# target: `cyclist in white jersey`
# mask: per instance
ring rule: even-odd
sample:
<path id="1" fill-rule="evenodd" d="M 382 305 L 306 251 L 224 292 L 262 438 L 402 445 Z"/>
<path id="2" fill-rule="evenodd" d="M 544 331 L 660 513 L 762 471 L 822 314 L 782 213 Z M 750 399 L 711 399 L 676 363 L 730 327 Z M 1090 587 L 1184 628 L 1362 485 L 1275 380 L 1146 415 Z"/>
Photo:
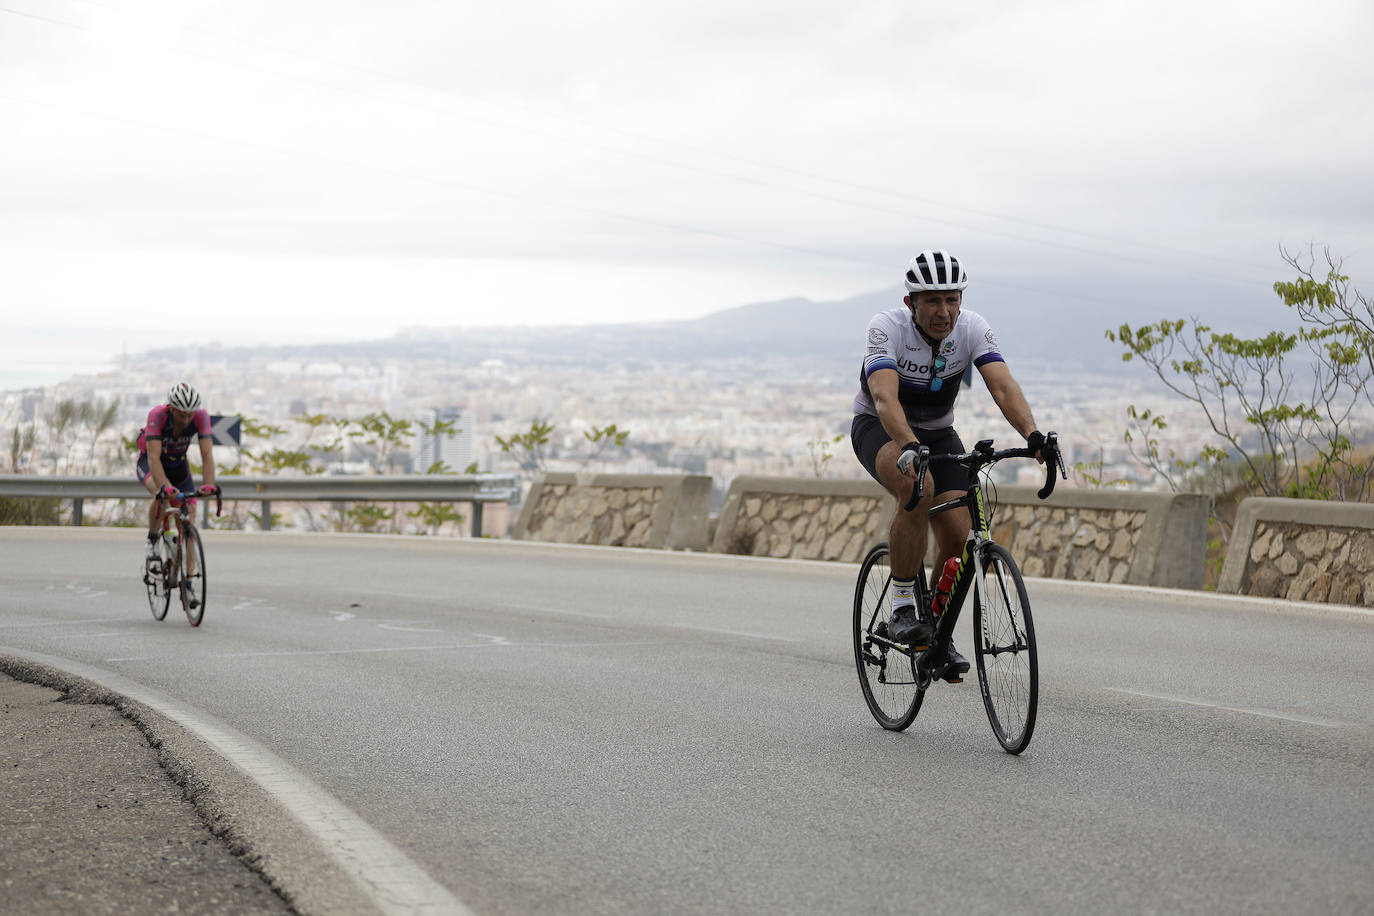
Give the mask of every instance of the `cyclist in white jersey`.
<path id="1" fill-rule="evenodd" d="M 958 465 L 940 464 L 930 472 L 923 499 L 913 512 L 902 511 L 913 490 L 918 445 L 926 445 L 934 455 L 966 451 L 953 427 L 953 409 L 963 373 L 971 365 L 979 370 L 992 397 L 1010 424 L 1037 450 L 1044 444 L 1025 398 L 998 349 L 997 338 L 987 321 L 976 312 L 960 309 L 968 277 L 957 259 L 942 250 L 925 250 L 912 259 L 907 269 L 904 306 L 877 313 L 870 322 L 851 435 L 854 452 L 870 474 L 892 494 L 898 505 L 889 530 L 893 615 L 888 629 L 893 640 L 921 650 L 930 646 L 935 631 L 925 609 L 915 610 L 914 584 L 920 561 L 926 553 L 929 506 L 961 497 L 968 490 L 968 473 Z M 932 570 L 940 570 L 949 557 L 960 556 L 972 523 L 968 510 L 960 507 L 929 520 L 937 539 L 937 558 Z M 966 673 L 970 664 L 950 644 L 947 678 Z"/>

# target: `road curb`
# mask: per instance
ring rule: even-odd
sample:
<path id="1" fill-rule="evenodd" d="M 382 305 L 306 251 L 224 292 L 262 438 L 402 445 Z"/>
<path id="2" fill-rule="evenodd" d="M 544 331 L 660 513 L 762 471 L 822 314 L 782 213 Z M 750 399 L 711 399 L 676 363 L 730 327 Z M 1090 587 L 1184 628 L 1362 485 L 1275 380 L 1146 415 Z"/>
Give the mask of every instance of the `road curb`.
<path id="1" fill-rule="evenodd" d="M 178 713 L 185 709 L 179 702 L 113 674 L 79 663 L 9 647 L 0 647 L 0 671 L 18 680 L 59 690 L 76 702 L 109 705 L 135 725 L 147 739 L 169 779 L 179 786 L 209 831 L 298 913 L 355 916 L 405 913 L 466 914 L 470 912 L 404 855 L 330 796 L 265 748 L 200 712 L 187 725 L 163 711 Z M 357 849 L 340 849 L 350 844 L 364 846 L 365 860 L 360 862 Z M 240 747 L 224 754 L 224 741 L 239 741 Z M 263 764 L 274 772 L 263 774 Z"/>

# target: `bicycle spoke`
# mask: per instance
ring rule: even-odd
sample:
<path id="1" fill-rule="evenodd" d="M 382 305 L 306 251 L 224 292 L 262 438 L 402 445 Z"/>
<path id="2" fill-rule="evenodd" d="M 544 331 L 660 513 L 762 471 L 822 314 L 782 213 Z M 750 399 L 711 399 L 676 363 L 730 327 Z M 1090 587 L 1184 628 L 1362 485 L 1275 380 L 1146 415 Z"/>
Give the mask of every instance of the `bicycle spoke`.
<path id="1" fill-rule="evenodd" d="M 182 544 L 185 559 L 183 571 L 182 604 L 189 623 L 193 626 L 199 626 L 202 621 L 205 609 L 206 591 L 205 563 L 203 545 L 197 529 L 189 523 L 184 526 Z"/>
<path id="2" fill-rule="evenodd" d="M 144 581 L 151 612 L 155 620 L 164 620 L 170 605 L 171 595 L 165 584 L 165 570 L 169 561 L 167 547 L 159 537 L 155 549 L 156 558 L 145 561 L 144 572 Z"/>
<path id="3" fill-rule="evenodd" d="M 1009 554 L 997 544 L 987 544 L 983 556 L 984 573 L 975 595 L 976 634 L 979 638 L 975 648 L 984 703 L 994 733 L 1004 748 L 1011 753 L 1020 753 L 1028 743 L 1034 726 L 1038 689 L 1038 666 L 1029 603 L 1019 571 Z"/>
<path id="4" fill-rule="evenodd" d="M 886 545 L 879 545 L 869 552 L 861 567 L 854 600 L 853 631 L 856 664 L 863 693 L 871 714 L 885 729 L 900 730 L 908 727 L 919 710 L 924 690 L 917 684 L 915 668 L 911 656 L 895 648 L 883 637 L 881 628 L 886 625 L 888 588 L 891 580 Z"/>

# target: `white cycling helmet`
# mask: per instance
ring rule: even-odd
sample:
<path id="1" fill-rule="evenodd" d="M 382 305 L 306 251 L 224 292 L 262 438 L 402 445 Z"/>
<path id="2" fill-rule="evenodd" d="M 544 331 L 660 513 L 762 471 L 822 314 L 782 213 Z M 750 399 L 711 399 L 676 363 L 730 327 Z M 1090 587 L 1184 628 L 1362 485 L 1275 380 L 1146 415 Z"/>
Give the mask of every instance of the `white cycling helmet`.
<path id="1" fill-rule="evenodd" d="M 933 290 L 963 290 L 968 284 L 967 275 L 958 260 L 944 250 L 925 250 L 913 258 L 909 263 L 905 278 L 905 286 L 909 293 Z"/>
<path id="2" fill-rule="evenodd" d="M 190 412 L 198 409 L 201 405 L 201 398 L 197 391 L 186 382 L 178 382 L 169 389 L 167 403 L 173 408 L 183 411 Z"/>

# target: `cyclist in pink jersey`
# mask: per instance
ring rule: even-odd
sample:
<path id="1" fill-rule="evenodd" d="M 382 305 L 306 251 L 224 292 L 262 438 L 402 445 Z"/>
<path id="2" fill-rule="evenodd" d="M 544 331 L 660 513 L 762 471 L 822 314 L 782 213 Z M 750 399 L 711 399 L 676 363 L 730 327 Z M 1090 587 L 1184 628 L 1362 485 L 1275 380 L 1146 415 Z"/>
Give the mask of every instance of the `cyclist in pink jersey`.
<path id="1" fill-rule="evenodd" d="M 212 432 L 208 412 L 202 408 L 200 394 L 186 382 L 179 382 L 169 390 L 166 404 L 158 405 L 151 410 L 138 438 L 139 454 L 136 471 L 139 480 L 154 498 L 149 506 L 148 558 L 154 557 L 156 541 L 162 528 L 164 506 L 155 497 L 161 492 L 167 497 L 192 503 L 197 492 L 214 492 L 215 471 L 212 450 Z M 191 474 L 187 453 L 193 440 L 198 440 L 205 485 L 198 491 Z"/>

